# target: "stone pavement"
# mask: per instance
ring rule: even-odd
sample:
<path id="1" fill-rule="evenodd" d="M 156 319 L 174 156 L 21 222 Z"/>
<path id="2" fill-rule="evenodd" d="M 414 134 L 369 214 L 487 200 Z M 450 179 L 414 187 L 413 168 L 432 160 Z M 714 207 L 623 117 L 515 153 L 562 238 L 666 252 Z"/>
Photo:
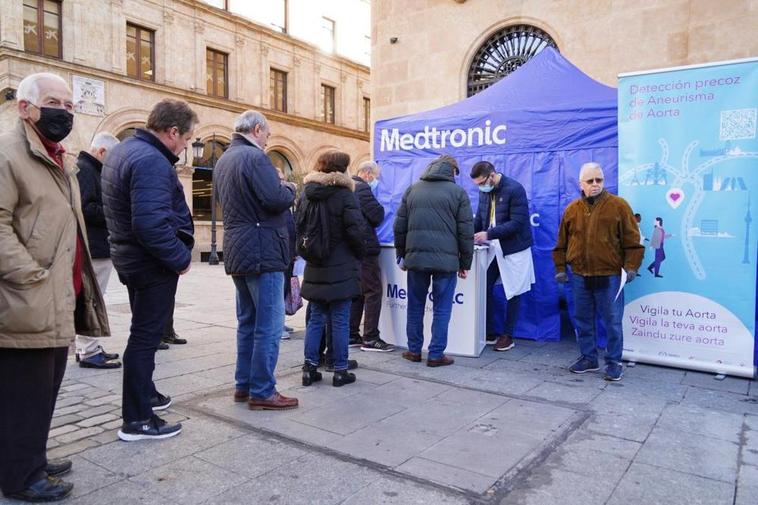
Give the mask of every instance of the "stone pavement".
<path id="1" fill-rule="evenodd" d="M 72 457 L 75 470 L 66 478 L 76 485 L 68 504 L 139 503 L 416 504 L 724 504 L 753 505 L 758 502 L 758 384 L 733 377 L 719 382 L 707 374 L 644 365 L 628 368 L 621 383 L 606 383 L 598 373 L 574 376 L 565 369 L 577 355 L 575 342 L 542 343 L 520 339 L 510 352 L 494 353 L 489 347 L 480 358 L 457 358 L 454 366 L 434 369 L 400 359 L 400 353 L 351 353 L 360 363 L 355 384 L 333 389 L 329 373 L 322 382 L 304 389 L 300 384 L 305 310 L 287 321 L 297 330 L 292 340 L 282 342 L 278 369 L 279 390 L 300 398 L 300 409 L 283 412 L 253 412 L 231 400 L 235 354 L 234 287 L 221 266 L 194 264 L 190 273 L 181 278 L 175 314 L 176 331 L 190 343 L 157 353 L 156 388 L 175 399 L 164 418 L 183 421 L 183 434 L 165 441 L 126 443 L 117 440 L 120 412 L 121 372 L 80 369 L 71 357 L 50 432 L 49 457 Z M 114 276 L 106 298 L 114 337 L 102 341 L 108 351 L 124 351 L 130 316 L 126 292 Z"/>

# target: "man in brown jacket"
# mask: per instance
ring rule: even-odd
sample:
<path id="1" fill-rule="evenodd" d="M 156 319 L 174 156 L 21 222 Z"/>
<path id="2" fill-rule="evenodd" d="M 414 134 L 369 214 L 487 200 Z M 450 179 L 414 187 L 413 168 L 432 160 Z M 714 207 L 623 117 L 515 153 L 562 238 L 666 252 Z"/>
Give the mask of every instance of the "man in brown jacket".
<path id="1" fill-rule="evenodd" d="M 573 374 L 599 370 L 595 318 L 599 313 L 607 332 L 605 379 L 611 381 L 619 381 L 624 373 L 621 362 L 623 347 L 622 323 L 624 304 L 623 292 L 616 297 L 620 286 L 622 268 L 626 273 L 628 283 L 636 277 L 644 252 L 644 246 L 640 245 L 640 237 L 637 224 L 631 209 L 625 200 L 604 190 L 604 174 L 598 163 L 586 163 L 581 167 L 579 179 L 582 196 L 568 205 L 561 220 L 557 243 L 553 251 L 557 283 L 567 283 L 569 278 L 565 268 L 570 264 L 572 272 L 571 285 L 574 299 L 576 331 L 582 356 L 568 368 Z"/>
<path id="2" fill-rule="evenodd" d="M 80 196 L 74 165 L 63 159 L 64 149 L 59 142 L 69 134 L 73 125 L 72 93 L 65 81 L 55 74 L 32 74 L 21 81 L 17 93 L 18 122 L 12 131 L 0 135 L 0 488 L 7 497 L 29 501 L 47 501 L 64 498 L 74 486 L 57 478 L 71 469 L 69 460 L 48 461 L 46 457 L 47 438 L 58 392 L 65 370 L 69 345 L 76 334 L 106 336 L 110 333 L 102 296 L 97 286 L 87 246 L 85 225 L 80 206 Z"/>

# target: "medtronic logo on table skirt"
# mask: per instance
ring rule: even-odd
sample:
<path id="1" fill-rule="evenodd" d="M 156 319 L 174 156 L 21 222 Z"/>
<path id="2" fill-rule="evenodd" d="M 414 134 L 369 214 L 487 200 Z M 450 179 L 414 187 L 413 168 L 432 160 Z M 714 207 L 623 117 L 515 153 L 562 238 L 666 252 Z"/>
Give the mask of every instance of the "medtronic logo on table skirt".
<path id="1" fill-rule="evenodd" d="M 506 144 L 505 132 L 508 126 L 504 124 L 500 124 L 493 127 L 490 120 L 486 120 L 483 127 L 474 127 L 466 129 L 453 129 L 439 130 L 435 127 L 425 126 L 423 132 L 401 134 L 398 128 L 380 130 L 380 152 L 386 151 L 422 149 L 438 149 L 450 146 L 454 147 L 491 145 L 493 144 L 502 145 Z"/>
<path id="2" fill-rule="evenodd" d="M 408 295 L 406 289 L 400 287 L 396 284 L 388 283 L 386 293 L 387 298 L 391 299 L 395 299 L 406 300 Z M 464 304 L 464 294 L 460 292 L 455 294 L 453 301 L 454 304 Z M 431 292 L 427 293 L 427 297 L 430 302 L 433 302 L 433 297 Z"/>

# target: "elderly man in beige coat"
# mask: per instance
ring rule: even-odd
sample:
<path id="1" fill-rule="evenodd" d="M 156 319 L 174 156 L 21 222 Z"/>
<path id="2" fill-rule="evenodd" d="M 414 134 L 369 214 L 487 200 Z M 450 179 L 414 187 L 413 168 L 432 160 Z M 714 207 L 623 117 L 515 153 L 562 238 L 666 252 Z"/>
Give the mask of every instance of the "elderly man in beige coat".
<path id="1" fill-rule="evenodd" d="M 12 130 L 0 135 L 0 488 L 7 497 L 28 501 L 48 501 L 64 498 L 74 486 L 57 478 L 71 469 L 71 462 L 66 460 L 47 461 L 46 444 L 57 395 L 65 370 L 69 345 L 76 334 L 104 336 L 110 333 L 102 296 L 98 288 L 87 245 L 85 225 L 81 210 L 78 184 L 74 165 L 64 158 L 65 151 L 60 142 L 71 132 L 74 117 L 71 89 L 57 74 L 32 74 L 21 81 L 17 93 L 18 122 Z"/>

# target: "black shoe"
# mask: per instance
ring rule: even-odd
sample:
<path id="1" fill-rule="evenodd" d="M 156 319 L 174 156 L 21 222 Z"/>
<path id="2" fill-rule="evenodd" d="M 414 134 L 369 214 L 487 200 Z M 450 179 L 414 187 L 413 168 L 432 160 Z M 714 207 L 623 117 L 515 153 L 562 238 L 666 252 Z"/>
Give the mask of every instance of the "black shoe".
<path id="1" fill-rule="evenodd" d="M 79 364 L 80 368 L 86 368 L 109 369 L 119 368 L 122 366 L 120 361 L 109 361 L 107 357 L 103 353 L 99 353 L 95 355 L 88 358 L 80 359 Z"/>
<path id="2" fill-rule="evenodd" d="M 175 333 L 170 334 L 172 335 L 165 336 L 162 338 L 162 342 L 168 344 L 173 344 L 180 345 L 187 344 L 187 340 L 182 338 L 179 338 L 177 334 Z"/>
<path id="3" fill-rule="evenodd" d="M 180 433 L 182 428 L 181 423 L 169 424 L 155 414 L 151 418 L 143 421 L 138 421 L 127 423 L 123 423 L 121 428 L 118 433 L 118 437 L 124 441 L 134 441 L 152 439 L 163 439 L 175 436 Z"/>
<path id="4" fill-rule="evenodd" d="M 104 350 L 102 346 L 99 346 L 100 353 L 103 354 L 104 357 L 109 360 L 114 360 L 119 358 L 120 357 L 119 353 L 109 353 Z"/>
<path id="5" fill-rule="evenodd" d="M 164 410 L 170 407 L 172 402 L 170 396 L 166 395 L 162 395 L 160 392 L 156 392 L 157 396 L 153 397 L 150 401 L 153 412 Z"/>
<path id="6" fill-rule="evenodd" d="M 349 341 L 349 343 L 348 347 L 352 348 L 356 347 L 360 347 L 363 345 L 363 341 L 361 337 L 359 336 L 350 336 Z"/>
<path id="7" fill-rule="evenodd" d="M 22 491 L 8 495 L 6 497 L 29 502 L 47 502 L 61 500 L 70 494 L 74 486 L 72 483 L 65 482 L 58 478 L 49 476 L 39 480 L 31 485 L 26 489 Z"/>
<path id="8" fill-rule="evenodd" d="M 318 372 L 316 366 L 306 362 L 303 366 L 302 371 L 302 386 L 308 386 L 315 382 L 322 381 L 322 373 Z"/>
<path id="9" fill-rule="evenodd" d="M 165 350 L 169 349 L 169 345 L 163 341 L 159 343 L 157 347 L 158 350 Z"/>
<path id="10" fill-rule="evenodd" d="M 352 359 L 348 359 L 348 370 L 352 370 L 357 368 L 358 367 L 358 363 L 357 361 Z M 325 368 L 327 372 L 334 372 L 334 366 L 333 362 L 329 361 L 327 361 L 325 365 L 326 368 Z"/>
<path id="11" fill-rule="evenodd" d="M 46 472 L 48 476 L 53 477 L 59 477 L 66 474 L 70 472 L 72 468 L 72 461 L 67 459 L 55 459 L 47 461 Z"/>
<path id="12" fill-rule="evenodd" d="M 354 383 L 356 380 L 356 375 L 345 370 L 335 371 L 334 373 L 332 385 L 335 387 L 340 387 L 344 385 Z"/>
<path id="13" fill-rule="evenodd" d="M 378 338 L 373 340 L 365 342 L 361 347 L 361 351 L 376 352 L 391 352 L 395 350 L 394 346 L 385 342 L 380 338 Z"/>

